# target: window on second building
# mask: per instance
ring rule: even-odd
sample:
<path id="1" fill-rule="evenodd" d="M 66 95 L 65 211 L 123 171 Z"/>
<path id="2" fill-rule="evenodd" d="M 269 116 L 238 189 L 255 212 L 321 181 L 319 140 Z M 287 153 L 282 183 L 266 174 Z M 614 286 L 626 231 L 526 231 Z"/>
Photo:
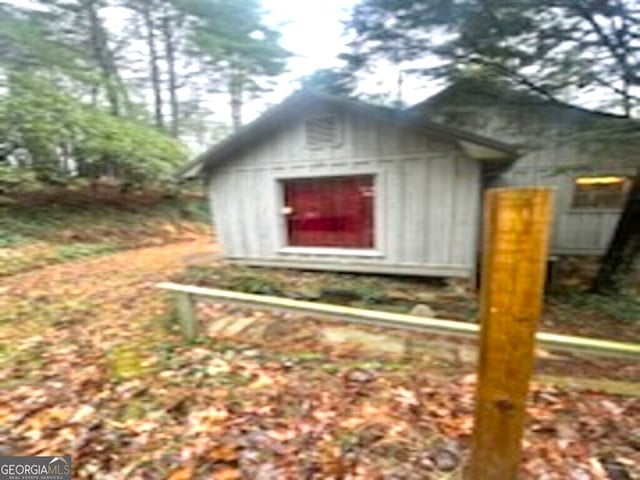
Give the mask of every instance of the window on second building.
<path id="1" fill-rule="evenodd" d="M 575 178 L 574 183 L 573 200 L 572 205 L 574 208 L 595 209 L 618 209 L 623 207 L 628 192 L 630 187 L 630 181 L 626 176 L 608 175 L 601 176 L 584 176 Z"/>

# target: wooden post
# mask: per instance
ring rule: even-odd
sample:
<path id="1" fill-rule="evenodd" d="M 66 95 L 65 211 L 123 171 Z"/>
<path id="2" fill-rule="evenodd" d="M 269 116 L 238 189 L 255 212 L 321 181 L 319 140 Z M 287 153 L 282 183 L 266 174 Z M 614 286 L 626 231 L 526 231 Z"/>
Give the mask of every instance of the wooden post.
<path id="1" fill-rule="evenodd" d="M 176 301 L 177 311 L 183 336 L 186 340 L 191 341 L 196 337 L 197 331 L 197 318 L 195 312 L 195 307 L 193 299 L 191 295 L 186 293 L 178 293 L 176 296 Z"/>
<path id="2" fill-rule="evenodd" d="M 534 361 L 535 334 L 542 307 L 552 203 L 552 188 L 499 188 L 488 191 L 485 199 L 483 261 L 481 292 L 481 328 L 473 448 L 467 477 L 473 480 L 509 480 L 517 478 L 521 451 L 521 440 L 525 418 L 525 404 Z"/>

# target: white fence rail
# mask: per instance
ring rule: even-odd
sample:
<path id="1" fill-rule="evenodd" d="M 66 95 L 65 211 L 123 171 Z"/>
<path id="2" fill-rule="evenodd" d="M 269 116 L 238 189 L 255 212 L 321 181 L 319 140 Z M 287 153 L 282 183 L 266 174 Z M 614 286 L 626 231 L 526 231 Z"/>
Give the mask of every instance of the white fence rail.
<path id="1" fill-rule="evenodd" d="M 451 320 L 421 317 L 405 314 L 371 310 L 275 297 L 165 282 L 157 285 L 161 289 L 173 292 L 175 296 L 183 334 L 186 339 L 191 340 L 197 336 L 198 323 L 194 306 L 195 301 L 200 300 L 234 304 L 258 309 L 299 313 L 311 316 L 374 326 L 475 338 L 479 333 L 479 325 Z M 557 334 L 538 332 L 535 337 L 540 345 L 551 350 L 588 353 L 603 356 L 640 358 L 640 345 L 613 341 Z"/>

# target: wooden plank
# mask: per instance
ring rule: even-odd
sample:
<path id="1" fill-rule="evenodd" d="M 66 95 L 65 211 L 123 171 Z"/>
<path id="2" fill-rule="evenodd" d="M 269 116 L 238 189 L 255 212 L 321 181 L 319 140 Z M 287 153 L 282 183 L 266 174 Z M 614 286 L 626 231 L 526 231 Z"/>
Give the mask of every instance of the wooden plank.
<path id="1" fill-rule="evenodd" d="M 221 246 L 222 255 L 227 255 L 231 245 L 231 238 L 229 226 L 231 223 L 225 220 L 226 208 L 226 196 L 223 189 L 220 184 L 220 179 L 224 176 L 211 176 L 208 183 L 208 190 L 210 201 L 209 205 L 212 224 L 214 228 L 214 234 L 218 237 L 218 242 Z"/>
<path id="2" fill-rule="evenodd" d="M 471 160 L 461 155 L 457 155 L 455 161 L 454 194 L 453 209 L 451 219 L 452 229 L 451 246 L 449 264 L 475 266 L 476 260 L 479 219 L 480 187 L 481 183 L 479 162 Z"/>
<path id="3" fill-rule="evenodd" d="M 446 319 L 420 317 L 404 314 L 355 308 L 262 295 L 249 294 L 239 292 L 165 282 L 157 284 L 159 288 L 176 292 L 189 293 L 195 298 L 219 302 L 238 304 L 253 308 L 298 313 L 332 319 L 341 319 L 355 323 L 363 323 L 385 327 L 466 337 L 476 336 L 479 331 L 479 325 Z M 640 358 L 640 345 L 611 341 L 540 332 L 535 336 L 543 347 L 561 351 L 578 352 L 617 357 Z"/>
<path id="4" fill-rule="evenodd" d="M 470 278 L 472 274 L 472 268 L 454 265 L 426 265 L 407 262 L 395 264 L 386 262 L 387 254 L 381 257 L 352 255 L 344 256 L 339 254 L 318 256 L 298 254 L 293 255 L 286 254 L 255 259 L 239 257 L 227 258 L 230 263 L 252 266 L 327 271 L 338 271 L 350 273 L 359 273 L 428 276 Z"/>
<path id="5" fill-rule="evenodd" d="M 428 216 L 427 237 L 427 264 L 448 264 L 450 258 L 453 224 L 452 226 L 453 208 L 453 178 L 455 174 L 451 159 L 445 155 L 441 155 L 438 151 L 428 155 L 429 166 L 427 184 L 428 196 L 427 203 L 430 209 L 426 212 Z M 467 241 L 472 242 L 476 239 L 467 239 Z"/>
<path id="6" fill-rule="evenodd" d="M 242 249 L 240 233 L 238 228 L 240 224 L 241 219 L 237 213 L 238 197 L 240 193 L 234 187 L 234 173 L 231 169 L 222 167 L 212 178 L 212 186 L 214 193 L 214 224 L 222 236 L 221 248 L 225 256 L 232 256 L 244 253 Z"/>
<path id="7" fill-rule="evenodd" d="M 540 332 L 535 335 L 537 340 L 543 347 L 547 347 L 561 351 L 580 353 L 588 353 L 614 357 L 640 358 L 640 345 L 636 344 L 598 339 Z"/>
<path id="8" fill-rule="evenodd" d="M 539 374 L 535 374 L 534 377 L 535 382 L 578 391 L 599 392 L 615 395 L 640 398 L 640 382 L 634 382 L 620 381 L 597 378 L 577 378 L 565 376 L 560 376 Z"/>
<path id="9" fill-rule="evenodd" d="M 474 480 L 517 479 L 521 452 L 521 442 L 526 412 L 526 401 L 535 355 L 535 335 L 543 304 L 543 293 L 552 207 L 552 190 L 547 188 L 525 188 L 495 188 L 487 192 L 485 202 L 481 305 L 481 326 L 475 418 L 471 460 L 468 469 L 468 478 Z"/>
<path id="10" fill-rule="evenodd" d="M 386 249 L 385 254 L 386 258 L 385 263 L 396 265 L 402 264 L 403 259 L 403 250 L 402 239 L 407 233 L 406 231 L 407 225 L 404 219 L 403 190 L 402 184 L 404 161 L 400 160 L 396 160 L 385 164 L 384 184 L 386 203 L 382 206 L 385 210 L 385 232 L 384 244 Z"/>
<path id="11" fill-rule="evenodd" d="M 397 236 L 402 239 L 403 245 L 402 249 L 404 261 L 426 263 L 425 246 L 425 238 L 428 231 L 427 222 L 430 212 L 427 200 L 427 189 L 425 188 L 428 177 L 428 160 L 423 157 L 417 157 L 403 162 L 402 189 L 402 206 L 404 218 L 402 224 L 405 228 L 403 234 Z M 399 215 L 397 211 L 391 215 Z"/>
<path id="12" fill-rule="evenodd" d="M 249 307 L 297 313 L 335 320 L 341 320 L 381 327 L 396 328 L 429 332 L 454 333 L 460 336 L 474 336 L 478 331 L 478 326 L 475 324 L 401 314 L 361 309 L 337 305 L 303 301 L 271 296 L 250 294 L 245 293 L 169 283 L 159 283 L 156 287 L 175 292 L 181 292 L 210 301 L 219 301 Z"/>
<path id="13" fill-rule="evenodd" d="M 189 341 L 194 339 L 197 334 L 197 318 L 195 312 L 195 305 L 191 294 L 183 292 L 178 292 L 176 295 L 176 306 L 182 333 L 184 338 Z"/>

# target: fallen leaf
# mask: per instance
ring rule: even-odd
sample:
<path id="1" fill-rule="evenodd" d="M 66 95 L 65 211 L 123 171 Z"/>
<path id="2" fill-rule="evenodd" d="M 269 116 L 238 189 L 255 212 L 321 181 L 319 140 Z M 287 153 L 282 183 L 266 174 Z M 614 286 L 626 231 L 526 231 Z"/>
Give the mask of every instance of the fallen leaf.
<path id="1" fill-rule="evenodd" d="M 186 467 L 181 467 L 173 471 L 166 480 L 188 480 L 192 479 L 194 470 L 192 466 L 184 466 Z"/>
<path id="2" fill-rule="evenodd" d="M 257 377 L 254 381 L 249 384 L 249 388 L 254 389 L 259 389 L 267 387 L 271 387 L 275 384 L 273 378 L 263 372 L 256 372 Z"/>
<path id="3" fill-rule="evenodd" d="M 240 470 L 236 468 L 228 467 L 224 467 L 221 469 L 216 470 L 215 475 L 215 480 L 237 480 L 242 478 Z"/>
<path id="4" fill-rule="evenodd" d="M 238 455 L 237 446 L 232 444 L 224 444 L 217 446 L 208 453 L 208 458 L 215 462 L 233 462 L 238 459 Z"/>
<path id="5" fill-rule="evenodd" d="M 416 397 L 415 393 L 403 387 L 398 387 L 392 391 L 393 394 L 396 401 L 404 405 L 409 406 L 418 406 L 420 403 Z"/>

